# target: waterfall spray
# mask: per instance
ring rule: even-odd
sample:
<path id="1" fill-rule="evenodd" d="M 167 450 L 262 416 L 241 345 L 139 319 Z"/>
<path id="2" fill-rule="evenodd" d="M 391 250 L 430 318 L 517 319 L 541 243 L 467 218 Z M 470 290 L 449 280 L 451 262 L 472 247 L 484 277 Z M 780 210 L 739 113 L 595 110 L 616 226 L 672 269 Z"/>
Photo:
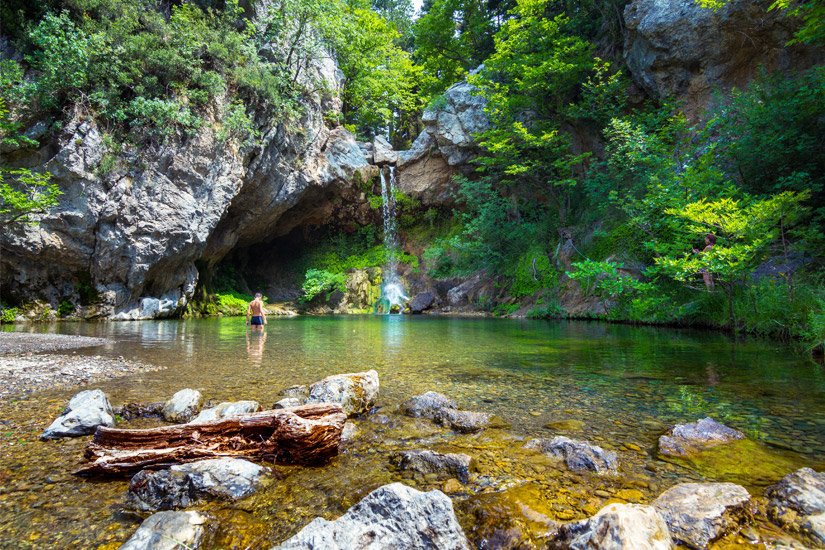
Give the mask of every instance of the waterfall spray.
<path id="1" fill-rule="evenodd" d="M 401 307 L 404 302 L 409 299 L 404 292 L 403 286 L 397 272 L 399 245 L 396 224 L 396 188 L 395 167 L 389 166 L 389 179 L 386 178 L 383 170 L 380 171 L 380 176 L 382 195 L 382 208 L 384 227 L 384 243 L 387 254 L 384 272 L 381 303 L 386 305 L 386 313 L 391 312 L 393 306 Z"/>

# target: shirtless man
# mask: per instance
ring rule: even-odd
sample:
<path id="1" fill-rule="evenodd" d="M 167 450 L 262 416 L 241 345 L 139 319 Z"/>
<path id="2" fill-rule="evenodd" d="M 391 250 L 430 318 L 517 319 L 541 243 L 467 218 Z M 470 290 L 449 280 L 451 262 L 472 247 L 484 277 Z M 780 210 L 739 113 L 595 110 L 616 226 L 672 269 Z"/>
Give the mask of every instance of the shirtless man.
<path id="1" fill-rule="evenodd" d="M 250 314 L 251 316 L 251 325 L 257 330 L 263 330 L 263 325 L 267 324 L 264 305 L 261 293 L 256 293 L 253 301 L 249 304 L 246 316 L 246 325 L 250 326 Z"/>
<path id="2" fill-rule="evenodd" d="M 708 233 L 705 238 L 705 247 L 703 250 L 693 249 L 693 253 L 706 253 L 712 250 L 717 241 L 716 236 L 712 233 Z M 706 268 L 702 268 L 699 272 L 701 273 L 707 290 L 710 291 L 714 289 L 714 283 L 712 275 Z"/>

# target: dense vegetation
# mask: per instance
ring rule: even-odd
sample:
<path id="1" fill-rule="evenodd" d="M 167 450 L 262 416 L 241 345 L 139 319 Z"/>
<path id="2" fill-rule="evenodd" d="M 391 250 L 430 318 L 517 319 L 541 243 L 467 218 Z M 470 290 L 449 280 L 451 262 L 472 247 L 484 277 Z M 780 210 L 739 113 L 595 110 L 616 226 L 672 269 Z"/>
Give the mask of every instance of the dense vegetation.
<path id="1" fill-rule="evenodd" d="M 701 324 L 801 339 L 816 347 L 825 341 L 825 285 L 821 284 L 825 220 L 825 66 L 792 73 L 762 74 L 742 89 L 719 95 L 699 123 L 689 123 L 678 105 L 657 100 L 628 104 L 629 76 L 622 63 L 623 0 L 428 0 L 416 19 L 409 0 L 284 0 L 256 19 L 236 1 L 98 0 L 52 0 L 35 4 L 13 0 L 0 8 L 0 23 L 26 60 L 0 63 L 2 138 L 21 148 L 19 130 L 37 119 L 59 127 L 69 109 L 81 109 L 106 127 L 109 150 L 152 148 L 208 127 L 239 146 L 255 142 L 264 113 L 294 124 L 303 116 L 308 96 L 328 93 L 329 83 L 314 81 L 312 60 L 333 55 L 346 78 L 341 117 L 329 112 L 330 124 L 342 123 L 363 138 L 388 131 L 397 148 L 408 145 L 420 129 L 423 106 L 437 107 L 444 91 L 454 82 L 468 78 L 485 98 L 493 127 L 476 138 L 483 152 L 472 175 L 455 178 L 456 209 L 451 213 L 425 210 L 411 203 L 403 213 L 402 229 L 411 248 L 424 248 L 420 269 L 435 277 L 469 274 L 483 269 L 498 282 L 503 300 L 489 306 L 504 314 L 520 309 L 538 317 L 560 314 L 559 297 L 577 284 L 600 305 L 598 317 L 639 322 Z M 378 265 L 387 258 L 375 226 L 366 226 L 346 238 L 330 239 L 294 261 L 309 297 L 343 286 L 342 275 L 348 268 Z M 43 177 L 24 172 L 2 187 L 4 223 L 26 222 L 26 213 L 45 208 L 60 198 Z M 825 3 L 777 1 L 772 9 L 799 25 L 793 41 L 822 47 L 825 42 Z M 573 153 L 574 131 L 601 145 Z M 726 0 L 701 0 L 708 9 L 721 9 Z M 558 252 L 573 247 L 572 258 Z M 716 241 L 706 249 L 705 236 Z M 236 292 L 228 282 L 223 293 Z"/>

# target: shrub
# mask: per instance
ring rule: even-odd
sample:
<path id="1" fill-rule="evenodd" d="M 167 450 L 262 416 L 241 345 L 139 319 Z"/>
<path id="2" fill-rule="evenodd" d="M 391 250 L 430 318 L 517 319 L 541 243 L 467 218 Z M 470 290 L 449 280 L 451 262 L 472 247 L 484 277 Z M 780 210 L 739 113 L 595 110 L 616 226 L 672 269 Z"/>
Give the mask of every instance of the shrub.
<path id="1" fill-rule="evenodd" d="M 324 270 L 310 269 L 306 271 L 305 281 L 302 287 L 304 294 L 301 298 L 301 302 L 309 302 L 318 295 L 324 292 L 338 290 L 345 291 L 346 275 L 342 273 L 334 273 Z"/>
<path id="2" fill-rule="evenodd" d="M 15 307 L 7 308 L 3 309 L 0 315 L 0 324 L 14 323 L 19 310 Z"/>

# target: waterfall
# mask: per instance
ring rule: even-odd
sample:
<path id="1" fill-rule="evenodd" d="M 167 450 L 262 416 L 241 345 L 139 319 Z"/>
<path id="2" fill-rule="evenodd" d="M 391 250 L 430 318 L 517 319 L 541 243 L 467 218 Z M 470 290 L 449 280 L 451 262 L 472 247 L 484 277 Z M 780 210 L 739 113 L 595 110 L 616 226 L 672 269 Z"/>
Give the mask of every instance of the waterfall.
<path id="1" fill-rule="evenodd" d="M 390 313 L 393 306 L 401 307 L 409 298 L 405 295 L 403 286 L 397 272 L 398 258 L 400 250 L 396 224 L 396 187 L 395 166 L 389 166 L 389 182 L 385 176 L 384 170 L 380 170 L 380 176 L 382 196 L 382 210 L 384 226 L 384 243 L 387 255 L 384 271 L 382 290 L 381 306 L 386 305 L 386 312 Z"/>

